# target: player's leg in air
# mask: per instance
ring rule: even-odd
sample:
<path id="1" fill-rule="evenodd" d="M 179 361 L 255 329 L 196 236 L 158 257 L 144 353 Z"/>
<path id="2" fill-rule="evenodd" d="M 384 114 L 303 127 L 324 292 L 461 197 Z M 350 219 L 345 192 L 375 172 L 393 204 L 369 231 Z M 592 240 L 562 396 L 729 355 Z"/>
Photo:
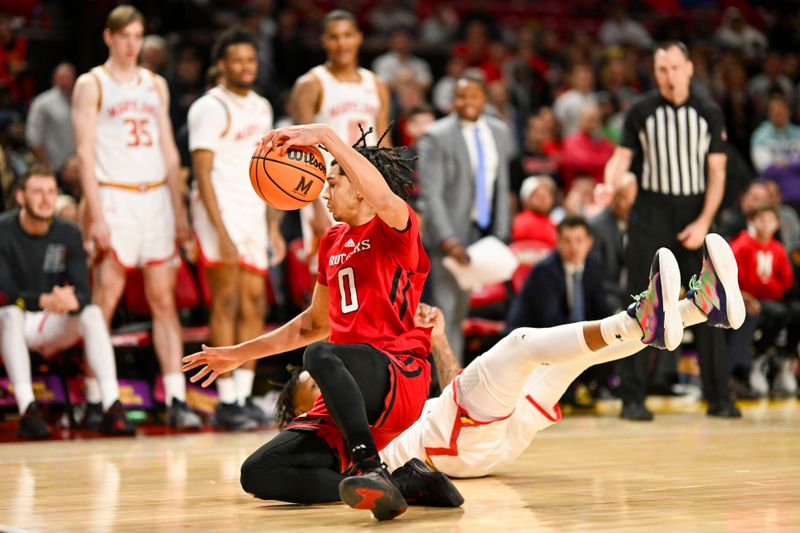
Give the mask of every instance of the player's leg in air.
<path id="1" fill-rule="evenodd" d="M 649 288 L 627 310 L 597 322 L 569 324 L 547 329 L 519 328 L 471 363 L 429 407 L 418 422 L 383 450 L 382 456 L 391 470 L 414 456 L 424 457 L 438 469 L 452 477 L 470 477 L 489 474 L 518 457 L 529 445 L 535 434 L 560 418 L 557 403 L 569 385 L 590 366 L 630 356 L 647 346 L 672 348 L 680 342 L 684 328 L 704 322 L 716 327 L 739 328 L 745 316 L 743 300 L 738 285 L 737 265 L 728 244 L 720 236 L 712 234 L 706 237 L 703 269 L 684 300 L 679 300 L 680 278 L 677 262 L 670 251 L 662 248 L 657 253 L 651 269 Z M 470 421 L 453 440 L 452 429 L 463 414 Z M 489 438 L 498 442 L 489 452 L 485 443 Z"/>

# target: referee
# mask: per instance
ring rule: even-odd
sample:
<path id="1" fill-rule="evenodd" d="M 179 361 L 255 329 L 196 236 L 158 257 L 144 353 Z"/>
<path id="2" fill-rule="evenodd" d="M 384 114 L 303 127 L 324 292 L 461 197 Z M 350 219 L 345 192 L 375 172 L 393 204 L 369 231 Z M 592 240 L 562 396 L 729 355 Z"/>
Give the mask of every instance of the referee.
<path id="1" fill-rule="evenodd" d="M 722 113 L 716 103 L 690 93 L 690 85 L 693 69 L 686 46 L 680 41 L 669 41 L 657 46 L 654 52 L 654 72 L 658 89 L 642 95 L 626 112 L 621 141 L 605 168 L 605 182 L 615 188 L 634 159 L 642 161 L 638 194 L 630 215 L 628 245 L 625 252 L 629 292 L 646 285 L 651 258 L 659 247 L 667 247 L 674 251 L 681 269 L 683 286 L 687 288 L 690 275 L 700 273 L 704 241 L 722 200 L 724 191 L 726 156 L 724 152 L 725 131 Z M 708 402 L 708 416 L 741 417 L 740 413 L 730 398 L 727 354 L 723 332 L 714 328 L 696 328 L 695 333 L 704 394 Z M 633 420 L 652 420 L 653 414 L 644 405 L 647 387 L 649 352 L 645 351 L 636 356 L 620 360 L 616 366 L 621 382 L 619 392 L 623 402 L 622 418 Z"/>

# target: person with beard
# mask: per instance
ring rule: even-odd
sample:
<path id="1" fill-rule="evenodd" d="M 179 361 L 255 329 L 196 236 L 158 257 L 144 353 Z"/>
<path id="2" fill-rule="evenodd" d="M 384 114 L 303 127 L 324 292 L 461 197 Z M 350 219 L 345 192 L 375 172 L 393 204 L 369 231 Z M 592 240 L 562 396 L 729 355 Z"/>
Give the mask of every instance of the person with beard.
<path id="1" fill-rule="evenodd" d="M 100 307 L 90 303 L 89 279 L 82 237 L 76 225 L 55 216 L 57 189 L 55 176 L 43 166 L 35 165 L 23 179 L 15 196 L 21 209 L 0 215 L 0 336 L 0 349 L 21 417 L 17 434 L 24 439 L 48 438 L 51 434 L 33 394 L 29 348 L 48 354 L 67 348 L 82 338 L 88 363 L 99 383 L 104 414 L 98 429 L 107 435 L 133 434 L 135 430 L 127 419 L 119 398 L 113 347 Z"/>
<path id="2" fill-rule="evenodd" d="M 285 255 L 285 244 L 280 232 L 280 215 L 254 195 L 247 177 L 250 158 L 254 148 L 265 134 L 272 129 L 273 111 L 269 102 L 251 89 L 257 75 L 257 43 L 252 33 L 243 28 L 232 28 L 221 35 L 213 48 L 212 57 L 222 76 L 222 83 L 210 90 L 190 107 L 188 118 L 189 142 L 195 178 L 192 197 L 191 214 L 200 250 L 201 262 L 206 271 L 211 290 L 210 342 L 215 345 L 229 345 L 256 337 L 262 332 L 266 310 L 265 279 L 269 266 L 279 263 Z M 219 378 L 217 385 L 220 400 L 215 411 L 217 424 L 230 430 L 250 429 L 267 422 L 266 415 L 253 402 L 251 397 L 256 361 L 250 361 L 233 373 Z M 271 246 L 273 254 L 270 261 L 267 251 Z"/>

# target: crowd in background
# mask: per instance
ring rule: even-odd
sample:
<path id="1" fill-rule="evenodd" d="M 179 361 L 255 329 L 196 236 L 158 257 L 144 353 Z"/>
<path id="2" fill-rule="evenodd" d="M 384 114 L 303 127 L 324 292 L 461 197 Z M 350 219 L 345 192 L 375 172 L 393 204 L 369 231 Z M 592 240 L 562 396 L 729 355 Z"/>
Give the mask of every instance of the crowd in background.
<path id="1" fill-rule="evenodd" d="M 257 90 L 273 104 L 277 125 L 288 123 L 287 96 L 297 77 L 325 59 L 319 44 L 319 21 L 332 7 L 347 8 L 356 14 L 365 37 L 360 64 L 373 70 L 391 88 L 392 143 L 415 146 L 433 120 L 452 113 L 455 82 L 466 73 L 483 79 L 489 99 L 484 111 L 505 123 L 511 132 L 509 169 L 510 242 L 532 242 L 536 260 L 565 246 L 584 247 L 563 240 L 583 227 L 576 217 L 586 218 L 593 241 L 591 265 L 597 264 L 602 312 L 618 310 L 627 304 L 623 253 L 628 213 L 636 194 L 636 160 L 624 187 L 613 192 L 602 186 L 604 167 L 620 138 L 624 113 L 636 96 L 653 88 L 652 44 L 669 38 L 687 42 L 694 68 L 691 92 L 713 98 L 724 112 L 728 158 L 726 198 L 718 217 L 718 230 L 732 242 L 737 258 L 755 265 L 743 287 L 749 316 L 744 329 L 728 337 L 732 374 L 739 397 L 794 393 L 800 313 L 795 272 L 800 264 L 800 125 L 800 12 L 794 2 L 771 2 L 767 8 L 753 2 L 704 0 L 628 2 L 621 6 L 592 0 L 569 2 L 415 2 L 411 0 L 287 1 L 144 0 L 136 3 L 149 21 L 140 64 L 166 77 L 171 94 L 170 113 L 187 185 L 192 177 L 186 130 L 188 108 L 213 82 L 206 79 L 211 43 L 220 30 L 239 23 L 254 31 L 259 41 Z M 58 215 L 78 221 L 81 189 L 70 116 L 70 96 L 77 75 L 104 61 L 106 52 L 101 39 L 103 20 L 115 1 L 56 3 L 51 1 L 0 1 L 0 183 L 3 209 L 14 209 L 14 184 L 35 161 L 48 165 L 57 175 L 60 190 Z M 652 388 L 669 391 L 677 380 L 677 361 L 656 361 Z M 598 397 L 613 389 L 613 378 L 601 371 L 585 379 Z M 284 268 L 273 285 L 279 302 L 301 303 L 282 282 L 293 270 Z M 287 215 L 283 225 L 286 243 L 300 236 L 297 219 Z M 501 312 L 485 311 L 503 320 L 523 281 L 515 282 Z M 277 323 L 289 315 L 277 305 L 268 319 Z M 203 309 L 183 315 L 184 321 L 203 321 Z M 776 252 L 768 265 L 759 258 L 765 248 Z M 113 324 L 119 328 L 131 317 L 122 310 Z M 420 176 L 421 187 L 436 176 Z"/>

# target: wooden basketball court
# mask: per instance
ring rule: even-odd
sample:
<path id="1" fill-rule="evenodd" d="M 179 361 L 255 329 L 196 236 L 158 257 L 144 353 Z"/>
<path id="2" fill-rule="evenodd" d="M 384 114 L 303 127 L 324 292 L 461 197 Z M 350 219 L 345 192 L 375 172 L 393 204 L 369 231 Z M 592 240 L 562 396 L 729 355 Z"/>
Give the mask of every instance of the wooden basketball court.
<path id="1" fill-rule="evenodd" d="M 672 531 L 800 531 L 800 401 L 745 403 L 743 421 L 708 419 L 697 406 L 657 413 L 655 423 L 628 423 L 609 413 L 593 416 L 572 416 L 537 436 L 530 448 L 517 462 L 494 477 L 456 482 L 467 500 L 462 509 L 413 508 L 392 523 L 374 523 L 367 512 L 354 511 L 340 504 L 301 506 L 256 500 L 243 493 L 238 482 L 240 463 L 273 433 L 239 434 L 203 433 L 190 435 L 0 444 L 0 531 L 208 531 L 323 531 L 410 530 L 479 532 L 595 530 Z"/>

